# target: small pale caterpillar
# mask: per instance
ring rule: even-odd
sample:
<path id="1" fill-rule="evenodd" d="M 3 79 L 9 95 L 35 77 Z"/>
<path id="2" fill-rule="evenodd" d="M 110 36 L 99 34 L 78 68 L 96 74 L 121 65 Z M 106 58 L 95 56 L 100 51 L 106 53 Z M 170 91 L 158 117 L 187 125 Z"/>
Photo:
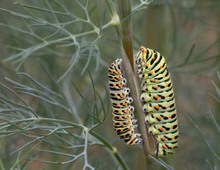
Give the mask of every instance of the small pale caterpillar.
<path id="1" fill-rule="evenodd" d="M 123 74 L 122 63 L 122 59 L 116 59 L 114 62 L 109 65 L 108 74 L 109 82 L 110 94 L 112 106 L 113 122 L 114 128 L 119 137 L 123 139 L 128 145 L 133 145 L 138 144 L 142 142 L 142 140 L 139 133 L 135 133 L 135 128 L 137 127 L 133 112 L 134 112 L 134 107 L 130 105 L 133 101 L 133 99 L 129 96 L 130 90 L 126 85 L 126 80 Z"/>

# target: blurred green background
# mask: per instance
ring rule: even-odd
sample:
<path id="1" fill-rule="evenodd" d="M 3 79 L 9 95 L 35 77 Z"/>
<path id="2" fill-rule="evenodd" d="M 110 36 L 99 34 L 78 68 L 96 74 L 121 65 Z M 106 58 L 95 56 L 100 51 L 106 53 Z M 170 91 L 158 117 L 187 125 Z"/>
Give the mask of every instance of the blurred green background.
<path id="1" fill-rule="evenodd" d="M 12 1 L 0 0 L 0 48 L 1 52 L 0 75 L 0 81 L 8 87 L 14 89 L 15 84 L 4 79 L 6 77 L 36 89 L 45 93 L 52 100 L 60 104 L 49 104 L 40 98 L 20 91 L 19 95 L 25 100 L 38 116 L 48 118 L 70 121 L 91 128 L 96 125 L 93 130 L 116 148 L 129 169 L 165 169 L 161 165 L 150 159 L 146 159 L 141 146 L 131 147 L 118 138 L 112 127 L 111 107 L 109 102 L 108 89 L 107 68 L 110 63 L 121 55 L 118 38 L 114 26 L 111 22 L 111 17 L 107 1 L 99 0 L 60 1 L 34 0 L 28 0 Z M 141 8 L 141 1 L 134 0 L 132 4 L 133 8 L 138 10 L 132 14 L 132 20 L 134 52 L 136 53 L 141 45 L 157 50 L 166 57 L 168 66 L 171 73 L 176 97 L 180 132 L 179 146 L 174 155 L 163 159 L 168 164 L 175 169 L 192 169 L 196 170 L 207 169 L 220 169 L 220 130 L 218 125 L 220 121 L 220 95 L 218 71 L 220 67 L 220 36 L 219 32 L 220 20 L 220 0 L 155 0 L 145 8 Z M 71 148 L 61 149 L 62 142 L 56 136 L 52 136 L 46 141 L 52 141 L 53 145 L 42 140 L 34 149 L 32 143 L 22 150 L 12 153 L 29 142 L 31 137 L 25 137 L 20 133 L 11 133 L 1 124 L 1 153 L 1 168 L 9 169 L 14 163 L 16 168 L 25 169 L 83 169 L 91 169 L 91 167 L 85 167 L 84 157 L 63 164 L 38 161 L 31 158 L 56 162 L 66 162 L 64 153 L 77 154 L 81 153 L 83 149 Z M 91 142 L 86 154 L 89 164 L 96 169 L 118 169 L 118 163 L 103 145 L 99 145 L 99 141 L 93 137 L 89 138 Z M 62 96 L 66 100 L 62 100 L 45 89 L 38 86 L 29 79 L 16 73 L 25 72 L 49 89 Z M 13 112 L 6 114 L 0 113 L 0 122 L 4 123 L 12 119 L 25 120 L 28 116 L 13 116 Z M 20 103 L 19 99 L 10 93 L 5 87 L 1 86 L 1 93 L 12 101 Z M 66 135 L 64 143 L 74 141 L 76 137 Z M 0 109 L 6 108 L 5 98 L 1 97 Z M 64 154 L 59 155 L 47 152 L 46 148 Z M 74 129 L 70 133 L 85 136 L 80 132 Z M 118 10 L 117 1 L 113 1 L 115 10 Z M 30 148 L 34 150 L 28 154 L 25 149 Z M 50 120 L 43 122 L 45 126 L 50 124 Z M 26 87 L 25 92 L 35 93 Z M 39 152 L 40 148 L 45 149 L 43 153 Z M 43 125 L 40 130 L 44 131 Z"/>

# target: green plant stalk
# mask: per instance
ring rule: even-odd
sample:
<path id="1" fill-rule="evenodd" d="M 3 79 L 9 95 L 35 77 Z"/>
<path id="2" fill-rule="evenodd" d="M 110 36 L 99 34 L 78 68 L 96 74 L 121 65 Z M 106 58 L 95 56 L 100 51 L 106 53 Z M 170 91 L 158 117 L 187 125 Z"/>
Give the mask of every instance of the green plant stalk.
<path id="1" fill-rule="evenodd" d="M 136 109 L 135 113 L 136 117 L 137 117 L 139 130 L 142 136 L 143 142 L 144 151 L 147 157 L 149 155 L 150 151 L 149 142 L 147 134 L 145 121 L 145 116 L 143 113 L 141 103 L 139 98 L 140 94 L 138 82 L 134 75 L 134 68 L 133 45 L 132 32 L 131 13 L 132 3 L 131 5 L 131 0 L 121 0 L 119 1 L 118 2 L 119 9 L 119 13 L 121 20 L 120 24 L 121 32 L 121 40 L 120 40 L 122 44 L 122 57 L 124 62 L 123 63 L 125 72 L 127 75 L 127 80 L 131 90 L 131 95 L 133 98 L 133 103 Z"/>
<path id="2" fill-rule="evenodd" d="M 134 101 L 134 105 L 136 109 L 135 114 L 137 116 L 138 122 L 138 127 L 143 139 L 143 144 L 145 155 L 148 156 L 150 152 L 150 148 L 148 143 L 148 139 L 145 122 L 145 117 L 143 113 L 141 104 L 139 98 L 140 94 L 137 82 L 139 82 L 135 80 L 133 69 L 132 70 L 133 60 L 133 51 L 131 34 L 131 20 L 129 19 L 126 25 L 125 23 L 123 27 L 130 27 L 130 28 L 126 28 L 127 31 L 122 31 L 121 33 L 121 29 L 120 20 L 114 23 L 115 28 L 118 35 L 120 44 L 122 48 L 122 54 L 123 64 L 125 72 L 127 75 L 127 80 L 131 90 L 131 96 L 133 97 Z M 130 50 L 132 50 L 132 53 L 128 54 L 129 56 L 130 54 L 130 60 L 123 46 L 122 40 L 123 38 L 121 37 L 126 37 L 126 35 L 121 35 L 125 32 L 128 36 L 128 31 L 129 29 L 130 38 L 127 38 L 125 44 L 130 44 L 131 46 Z M 117 15 L 116 11 L 115 11 L 111 0 L 107 0 L 110 12 L 112 16 L 113 20 L 114 18 L 118 18 Z M 131 9 L 131 4 L 124 0 L 122 0 L 122 3 L 120 0 L 120 6 L 121 6 L 120 10 L 123 10 L 123 6 L 124 6 L 129 9 Z M 124 15 L 126 14 L 128 16 L 123 16 L 122 18 L 126 19 L 131 15 L 128 11 L 132 12 L 130 11 L 132 10 L 127 10 L 127 12 L 122 12 L 120 12 Z M 130 5 L 130 7 L 127 7 L 127 5 Z M 125 46 L 126 49 L 129 46 Z"/>
<path id="3" fill-rule="evenodd" d="M 123 67 L 125 71 L 127 76 L 127 80 L 130 86 L 131 92 L 130 91 L 132 98 L 133 96 L 133 103 L 135 107 L 135 115 L 137 118 L 138 122 L 138 128 L 141 134 L 143 141 L 143 145 L 145 154 L 147 157 L 150 153 L 150 149 L 149 142 L 147 134 L 146 126 L 145 121 L 145 116 L 143 112 L 142 107 L 139 96 L 140 96 L 140 94 L 138 85 L 137 81 L 138 82 L 135 78 L 134 74 L 131 68 L 131 66 L 126 55 L 124 51 L 122 51 L 124 61 L 123 63 L 124 67 Z"/>
<path id="4" fill-rule="evenodd" d="M 128 170 L 129 169 L 119 154 L 116 148 L 109 144 L 105 139 L 95 132 L 91 130 L 91 131 L 88 132 L 100 141 L 106 146 L 104 147 L 107 147 L 113 155 L 124 170 Z"/>
<path id="5" fill-rule="evenodd" d="M 131 20 L 131 10 L 132 6 L 131 4 L 131 0 L 119 0 L 118 2 L 119 12 L 121 31 L 121 41 L 126 54 L 128 58 L 130 63 L 131 63 L 132 68 L 134 71 L 133 53 L 132 29 Z"/>
<path id="6" fill-rule="evenodd" d="M 0 158 L 0 168 L 3 170 L 5 170 L 2 160 Z"/>

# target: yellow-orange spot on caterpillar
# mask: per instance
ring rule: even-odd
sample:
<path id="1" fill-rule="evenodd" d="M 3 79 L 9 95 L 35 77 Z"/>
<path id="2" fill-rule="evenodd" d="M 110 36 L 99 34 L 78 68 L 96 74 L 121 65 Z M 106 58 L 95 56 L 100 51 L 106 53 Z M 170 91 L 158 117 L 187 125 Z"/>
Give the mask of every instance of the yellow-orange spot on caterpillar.
<path id="1" fill-rule="evenodd" d="M 157 116 L 157 119 L 161 121 L 162 119 L 162 117 L 161 116 Z"/>
<path id="2" fill-rule="evenodd" d="M 121 84 L 120 82 L 119 87 L 122 88 L 123 86 L 122 82 Z"/>
<path id="3" fill-rule="evenodd" d="M 156 107 L 155 105 L 155 109 L 159 109 L 161 107 L 157 105 Z"/>
<path id="4" fill-rule="evenodd" d="M 125 109 L 125 113 L 128 114 L 129 112 L 128 108 L 126 111 Z"/>
<path id="5" fill-rule="evenodd" d="M 150 64 L 148 63 L 147 62 L 145 66 L 148 68 Z"/>
<path id="6" fill-rule="evenodd" d="M 159 128 L 160 131 L 164 131 L 164 128 L 162 127 Z"/>
<path id="7" fill-rule="evenodd" d="M 151 72 L 150 70 L 150 74 L 153 75 L 154 73 L 153 69 Z"/>
<path id="8" fill-rule="evenodd" d="M 164 136 L 160 139 L 163 141 L 167 140 L 166 139 Z"/>
<path id="9" fill-rule="evenodd" d="M 165 145 L 162 146 L 164 147 L 162 148 L 167 149 L 167 146 Z"/>
<path id="10" fill-rule="evenodd" d="M 126 96 L 123 94 L 124 93 L 120 94 L 120 97 L 124 98 Z"/>
<path id="11" fill-rule="evenodd" d="M 154 88 L 157 89 L 160 87 L 157 85 L 155 85 Z"/>
<path id="12" fill-rule="evenodd" d="M 150 80 L 155 83 L 157 81 L 154 79 Z"/>
<path id="13" fill-rule="evenodd" d="M 131 137 L 129 141 L 128 140 L 127 144 L 130 145 L 134 138 L 135 137 Z M 132 134 L 128 134 L 131 136 L 132 136 Z"/>
<path id="14" fill-rule="evenodd" d="M 157 95 L 153 97 L 157 100 L 159 99 L 159 96 Z"/>

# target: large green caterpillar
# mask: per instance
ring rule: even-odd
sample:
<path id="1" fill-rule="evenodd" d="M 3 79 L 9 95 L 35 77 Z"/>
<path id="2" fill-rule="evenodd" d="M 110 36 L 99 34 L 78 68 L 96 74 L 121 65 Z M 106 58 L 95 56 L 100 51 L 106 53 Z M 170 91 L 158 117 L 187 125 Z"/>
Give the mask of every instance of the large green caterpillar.
<path id="1" fill-rule="evenodd" d="M 140 98 L 143 103 L 143 111 L 146 112 L 146 116 L 145 120 L 150 126 L 148 132 L 154 134 L 157 140 L 157 147 L 156 156 L 164 156 L 168 154 L 173 154 L 174 150 L 177 146 L 179 135 L 177 118 L 176 111 L 176 107 L 174 95 L 171 79 L 166 65 L 165 58 L 158 52 L 148 48 L 141 46 L 138 52 L 135 57 L 135 61 L 137 65 L 137 70 L 139 77 L 141 80 L 141 89 L 142 93 Z"/>
<path id="2" fill-rule="evenodd" d="M 130 96 L 129 98 L 130 89 L 126 87 L 126 80 L 123 74 L 122 63 L 122 59 L 117 59 L 112 63 L 110 65 L 108 71 L 110 94 L 112 106 L 113 122 L 114 128 L 119 137 L 123 139 L 129 145 L 133 145 L 138 144 L 142 142 L 142 140 L 139 133 L 135 133 L 135 128 L 137 127 L 133 112 L 134 112 L 134 108 L 131 104 L 133 100 Z"/>

